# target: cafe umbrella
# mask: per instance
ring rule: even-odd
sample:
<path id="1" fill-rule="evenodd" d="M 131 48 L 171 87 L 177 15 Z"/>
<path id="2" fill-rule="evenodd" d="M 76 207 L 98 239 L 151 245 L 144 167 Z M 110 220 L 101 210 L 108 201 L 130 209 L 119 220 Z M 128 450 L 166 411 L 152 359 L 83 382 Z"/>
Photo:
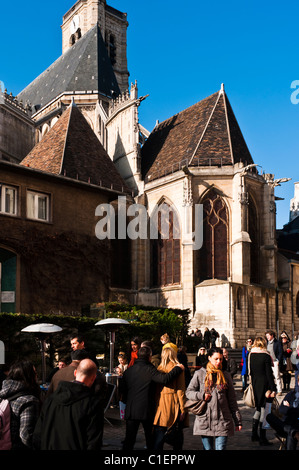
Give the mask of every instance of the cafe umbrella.
<path id="1" fill-rule="evenodd" d="M 46 323 L 39 323 L 37 324 L 33 324 L 26 327 L 21 330 L 22 332 L 29 333 L 33 333 L 35 337 L 39 340 L 40 344 L 40 348 L 42 361 L 42 383 L 44 384 L 46 380 L 46 355 L 45 357 L 46 349 L 46 341 L 49 335 L 55 333 L 62 331 L 62 328 L 54 324 Z"/>

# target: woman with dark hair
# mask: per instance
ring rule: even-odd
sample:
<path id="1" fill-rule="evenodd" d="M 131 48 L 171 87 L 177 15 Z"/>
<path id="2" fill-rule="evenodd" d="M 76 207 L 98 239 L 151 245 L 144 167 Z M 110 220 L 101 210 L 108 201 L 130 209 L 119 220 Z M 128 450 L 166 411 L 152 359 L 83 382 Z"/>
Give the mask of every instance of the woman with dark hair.
<path id="1" fill-rule="evenodd" d="M 195 372 L 186 392 L 187 399 L 192 400 L 204 400 L 206 403 L 206 410 L 200 415 L 196 415 L 194 423 L 193 434 L 201 436 L 203 446 L 205 450 L 213 450 L 215 441 L 215 450 L 226 450 L 227 438 L 234 434 L 234 425 L 236 430 L 240 431 L 242 427 L 242 423 L 231 375 L 226 370 L 222 371 L 223 353 L 222 348 L 216 347 L 208 350 L 208 362 L 205 368 L 203 367 Z"/>
<path id="2" fill-rule="evenodd" d="M 128 368 L 129 367 L 131 367 L 134 363 L 137 358 L 138 350 L 140 349 L 142 341 L 139 337 L 135 337 L 131 340 L 130 344 L 130 348 L 128 356 L 129 360 Z"/>
<path id="3" fill-rule="evenodd" d="M 243 393 L 247 387 L 248 371 L 248 366 L 247 361 L 248 355 L 252 347 L 253 343 L 253 339 L 250 337 L 247 338 L 246 344 L 242 349 L 242 359 L 241 363 L 242 367 L 241 371 L 242 383 L 242 387 Z"/>
<path id="4" fill-rule="evenodd" d="M 37 382 L 37 376 L 36 371 L 32 363 L 26 360 L 14 362 L 10 368 L 7 377 L 3 382 L 2 388 L 0 392 L 0 399 L 9 399 L 11 410 L 11 424 L 10 428 L 11 432 L 12 450 L 32 449 L 32 437 L 39 414 L 40 410 L 40 389 Z"/>
<path id="5" fill-rule="evenodd" d="M 289 391 L 290 389 L 291 375 L 294 369 L 291 359 L 292 353 L 291 345 L 291 341 L 286 331 L 282 331 L 280 338 L 281 345 L 282 351 L 282 356 L 279 364 L 279 368 L 282 375 L 283 385 L 283 392 Z"/>

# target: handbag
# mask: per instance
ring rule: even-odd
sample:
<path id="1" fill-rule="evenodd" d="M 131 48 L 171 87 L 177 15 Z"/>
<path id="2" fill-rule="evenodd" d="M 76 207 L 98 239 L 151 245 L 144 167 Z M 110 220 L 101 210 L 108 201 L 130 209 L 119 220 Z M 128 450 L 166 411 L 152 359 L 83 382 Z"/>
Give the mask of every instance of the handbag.
<path id="1" fill-rule="evenodd" d="M 251 381 L 250 383 L 245 390 L 243 394 L 243 401 L 246 406 L 253 408 L 255 408 L 255 401 L 253 387 Z M 248 373 L 249 377 L 250 377 L 250 352 L 248 359 Z"/>
<path id="2" fill-rule="evenodd" d="M 252 384 L 250 383 L 243 393 L 243 401 L 246 406 L 253 408 L 255 408 L 255 401 L 253 389 Z"/>
<path id="3" fill-rule="evenodd" d="M 178 421 L 176 421 L 171 427 L 167 428 L 166 433 L 165 431 L 164 437 L 163 439 L 165 443 L 174 447 L 175 446 L 177 445 L 179 441 L 182 437 L 182 430 L 180 429 Z"/>
<path id="4" fill-rule="evenodd" d="M 187 400 L 184 406 L 185 410 L 192 413 L 193 414 L 197 415 L 201 415 L 205 413 L 207 408 L 207 402 L 204 400 Z"/>
<path id="5" fill-rule="evenodd" d="M 120 418 L 122 420 L 126 419 L 125 418 L 125 414 L 126 404 L 124 402 L 120 401 L 119 402 Z"/>

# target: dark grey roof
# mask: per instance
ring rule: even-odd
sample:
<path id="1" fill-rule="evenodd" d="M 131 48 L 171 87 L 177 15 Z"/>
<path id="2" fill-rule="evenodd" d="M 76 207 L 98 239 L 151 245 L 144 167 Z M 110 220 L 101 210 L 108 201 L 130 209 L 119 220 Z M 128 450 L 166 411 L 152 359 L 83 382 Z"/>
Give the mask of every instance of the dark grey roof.
<path id="1" fill-rule="evenodd" d="M 101 94 L 111 96 L 120 93 L 119 87 L 98 25 L 96 25 L 90 30 L 38 77 L 21 92 L 18 94 L 18 99 L 31 104 L 34 112 L 40 107 L 44 106 L 63 92 L 82 91 L 97 91 Z"/>

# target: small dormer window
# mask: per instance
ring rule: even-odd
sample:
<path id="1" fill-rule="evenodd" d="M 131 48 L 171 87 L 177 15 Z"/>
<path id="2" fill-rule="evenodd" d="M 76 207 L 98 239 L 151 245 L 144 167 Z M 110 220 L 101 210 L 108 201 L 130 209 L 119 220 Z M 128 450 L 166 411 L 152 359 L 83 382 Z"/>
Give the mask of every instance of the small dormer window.
<path id="1" fill-rule="evenodd" d="M 70 46 L 73 46 L 75 44 L 76 40 L 75 34 L 73 34 L 72 36 L 71 34 L 70 41 Z"/>
<path id="2" fill-rule="evenodd" d="M 81 38 L 82 36 L 81 30 L 79 27 L 75 34 L 75 40 L 77 40 Z"/>

